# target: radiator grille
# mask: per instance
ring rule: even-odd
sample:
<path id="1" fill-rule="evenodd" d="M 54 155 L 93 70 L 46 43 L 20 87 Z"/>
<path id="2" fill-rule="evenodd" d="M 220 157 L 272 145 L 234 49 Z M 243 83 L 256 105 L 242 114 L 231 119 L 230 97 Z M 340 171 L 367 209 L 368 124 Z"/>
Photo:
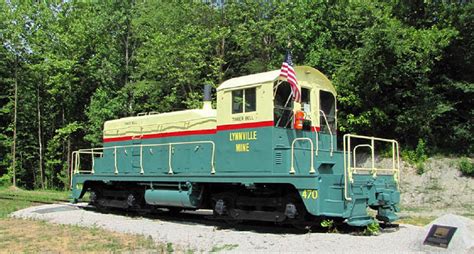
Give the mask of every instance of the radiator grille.
<path id="1" fill-rule="evenodd" d="M 275 164 L 282 164 L 283 162 L 283 157 L 282 152 L 276 152 L 275 155 Z"/>

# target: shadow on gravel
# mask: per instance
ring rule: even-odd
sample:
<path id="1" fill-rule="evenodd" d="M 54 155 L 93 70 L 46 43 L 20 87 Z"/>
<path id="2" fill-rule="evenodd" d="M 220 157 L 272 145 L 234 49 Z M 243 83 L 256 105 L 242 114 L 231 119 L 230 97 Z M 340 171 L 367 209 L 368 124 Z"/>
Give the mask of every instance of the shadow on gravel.
<path id="1" fill-rule="evenodd" d="M 296 228 L 291 225 L 285 225 L 268 222 L 250 221 L 244 221 L 236 224 L 231 222 L 231 224 L 223 220 L 212 217 L 212 212 L 208 210 L 176 212 L 172 213 L 164 209 L 146 213 L 133 211 L 127 211 L 119 209 L 98 209 L 93 206 L 86 206 L 80 208 L 88 211 L 92 211 L 104 214 L 110 214 L 130 217 L 135 218 L 143 218 L 168 222 L 177 223 L 184 225 L 201 225 L 214 227 L 218 230 L 245 231 L 278 235 L 287 234 L 301 235 L 311 233 L 335 233 L 358 235 L 362 235 L 365 228 L 357 227 L 353 227 L 346 224 L 337 225 L 337 230 L 333 230 L 329 232 L 327 228 L 313 226 L 309 229 L 300 229 Z M 381 233 L 388 233 L 398 231 L 398 225 L 394 225 L 393 227 L 381 228 Z"/>

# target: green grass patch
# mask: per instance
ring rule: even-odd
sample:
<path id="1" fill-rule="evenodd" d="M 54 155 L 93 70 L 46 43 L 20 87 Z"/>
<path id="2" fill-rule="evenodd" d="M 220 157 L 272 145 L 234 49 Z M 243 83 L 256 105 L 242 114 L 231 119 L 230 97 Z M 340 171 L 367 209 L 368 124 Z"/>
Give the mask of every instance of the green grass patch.
<path id="1" fill-rule="evenodd" d="M 238 247 L 238 244 L 224 244 L 226 245 L 218 246 L 214 246 L 211 250 L 211 251 L 209 252 L 214 253 L 222 251 L 231 250 Z"/>
<path id="2" fill-rule="evenodd" d="M 98 227 L 86 228 L 78 226 L 50 224 L 46 222 L 7 218 L 9 213 L 35 205 L 48 204 L 62 202 L 67 202 L 70 192 L 49 190 L 45 191 L 29 191 L 11 187 L 0 187 L 0 252 L 11 253 L 34 253 L 41 252 L 64 253 L 88 252 L 97 253 L 112 253 L 133 252 L 156 253 L 168 253 L 173 252 L 175 248 L 171 243 L 167 244 L 156 244 L 151 237 L 118 233 L 106 231 Z M 177 248 L 177 252 L 186 251 Z"/>
<path id="3" fill-rule="evenodd" d="M 425 207 L 413 207 L 407 206 L 403 206 L 399 209 L 402 211 L 413 212 L 417 212 L 419 213 L 424 212 L 428 209 Z"/>
<path id="4" fill-rule="evenodd" d="M 458 163 L 459 170 L 461 171 L 463 175 L 468 176 L 474 177 L 474 162 L 473 162 L 469 159 L 466 157 L 464 157 L 460 159 Z"/>
<path id="5" fill-rule="evenodd" d="M 408 224 L 418 226 L 425 226 L 437 218 L 433 216 L 407 216 L 409 217 L 402 218 L 397 221 L 397 223 L 404 224 Z"/>
<path id="6" fill-rule="evenodd" d="M 44 191 L 28 191 L 13 187 L 0 187 L 0 218 L 6 218 L 8 214 L 13 212 L 19 210 L 35 205 L 40 204 L 46 204 L 62 202 L 67 202 L 70 192 L 66 191 L 56 191 L 52 190 Z"/>
<path id="7" fill-rule="evenodd" d="M 14 219 L 0 219 L 0 252 L 11 253 L 97 253 L 132 253 L 136 252 L 151 253 L 167 253 L 166 245 L 162 244 L 157 244 L 150 238 L 140 235 L 133 235 L 111 232 L 97 228 L 92 230 L 87 228 L 82 228 L 77 226 L 49 224 L 41 221 L 37 221 Z"/>

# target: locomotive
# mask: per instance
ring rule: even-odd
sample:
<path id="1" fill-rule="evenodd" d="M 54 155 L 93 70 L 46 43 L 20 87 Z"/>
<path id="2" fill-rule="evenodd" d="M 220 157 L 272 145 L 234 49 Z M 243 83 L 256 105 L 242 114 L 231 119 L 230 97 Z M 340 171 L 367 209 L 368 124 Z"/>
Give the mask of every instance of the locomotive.
<path id="1" fill-rule="evenodd" d="M 73 202 L 78 202 L 88 191 L 91 204 L 99 208 L 144 209 L 166 208 L 172 213 L 184 210 L 211 209 L 214 217 L 236 222 L 250 220 L 275 222 L 283 224 L 306 225 L 329 219 L 355 226 L 365 226 L 375 221 L 368 212 L 369 208 L 376 211 L 376 219 L 385 223 L 390 223 L 398 219 L 400 196 L 399 146 L 395 140 L 349 134 L 343 135 L 343 149 L 337 148 L 337 115 L 336 90 L 328 78 L 318 70 L 307 66 L 295 66 L 295 70 L 301 90 L 301 102 L 293 101 L 290 84 L 280 78 L 277 70 L 233 78 L 218 85 L 216 110 L 212 107 L 210 86 L 204 86 L 204 100 L 202 108 L 163 113 L 149 112 L 105 122 L 103 130 L 103 147 L 79 150 L 72 153 L 71 185 Z M 380 166 L 375 157 L 376 148 L 388 148 L 391 155 L 390 165 Z M 364 150 L 368 156 L 365 162 L 361 162 L 360 150 Z"/>

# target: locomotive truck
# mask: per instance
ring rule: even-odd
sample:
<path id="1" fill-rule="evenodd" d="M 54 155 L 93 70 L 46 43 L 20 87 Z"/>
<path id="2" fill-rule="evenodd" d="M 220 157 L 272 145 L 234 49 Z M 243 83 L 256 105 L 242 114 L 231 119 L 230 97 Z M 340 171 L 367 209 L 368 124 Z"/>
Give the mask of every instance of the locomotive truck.
<path id="1" fill-rule="evenodd" d="M 99 208 L 144 209 L 166 208 L 173 213 L 183 210 L 212 209 L 215 217 L 235 222 L 248 220 L 267 221 L 284 224 L 307 225 L 329 219 L 355 226 L 366 226 L 375 220 L 368 212 L 369 208 L 377 211 L 376 219 L 385 223 L 390 223 L 398 219 L 400 196 L 399 148 L 396 140 L 349 134 L 343 135 L 342 150 L 337 148 L 337 117 L 336 90 L 328 78 L 316 69 L 306 66 L 296 66 L 295 70 L 301 90 L 301 102 L 293 101 L 290 84 L 279 77 L 279 70 L 233 78 L 222 83 L 217 89 L 217 109 L 212 108 L 210 86 L 205 86 L 203 108 L 163 113 L 149 112 L 105 122 L 103 130 L 103 147 L 77 150 L 72 155 L 71 185 L 73 202 L 78 202 L 88 191 L 91 204 Z M 380 166 L 374 152 L 382 147 L 389 150 L 391 157 L 389 165 Z M 361 162 L 361 150 L 365 150 L 366 160 Z"/>

